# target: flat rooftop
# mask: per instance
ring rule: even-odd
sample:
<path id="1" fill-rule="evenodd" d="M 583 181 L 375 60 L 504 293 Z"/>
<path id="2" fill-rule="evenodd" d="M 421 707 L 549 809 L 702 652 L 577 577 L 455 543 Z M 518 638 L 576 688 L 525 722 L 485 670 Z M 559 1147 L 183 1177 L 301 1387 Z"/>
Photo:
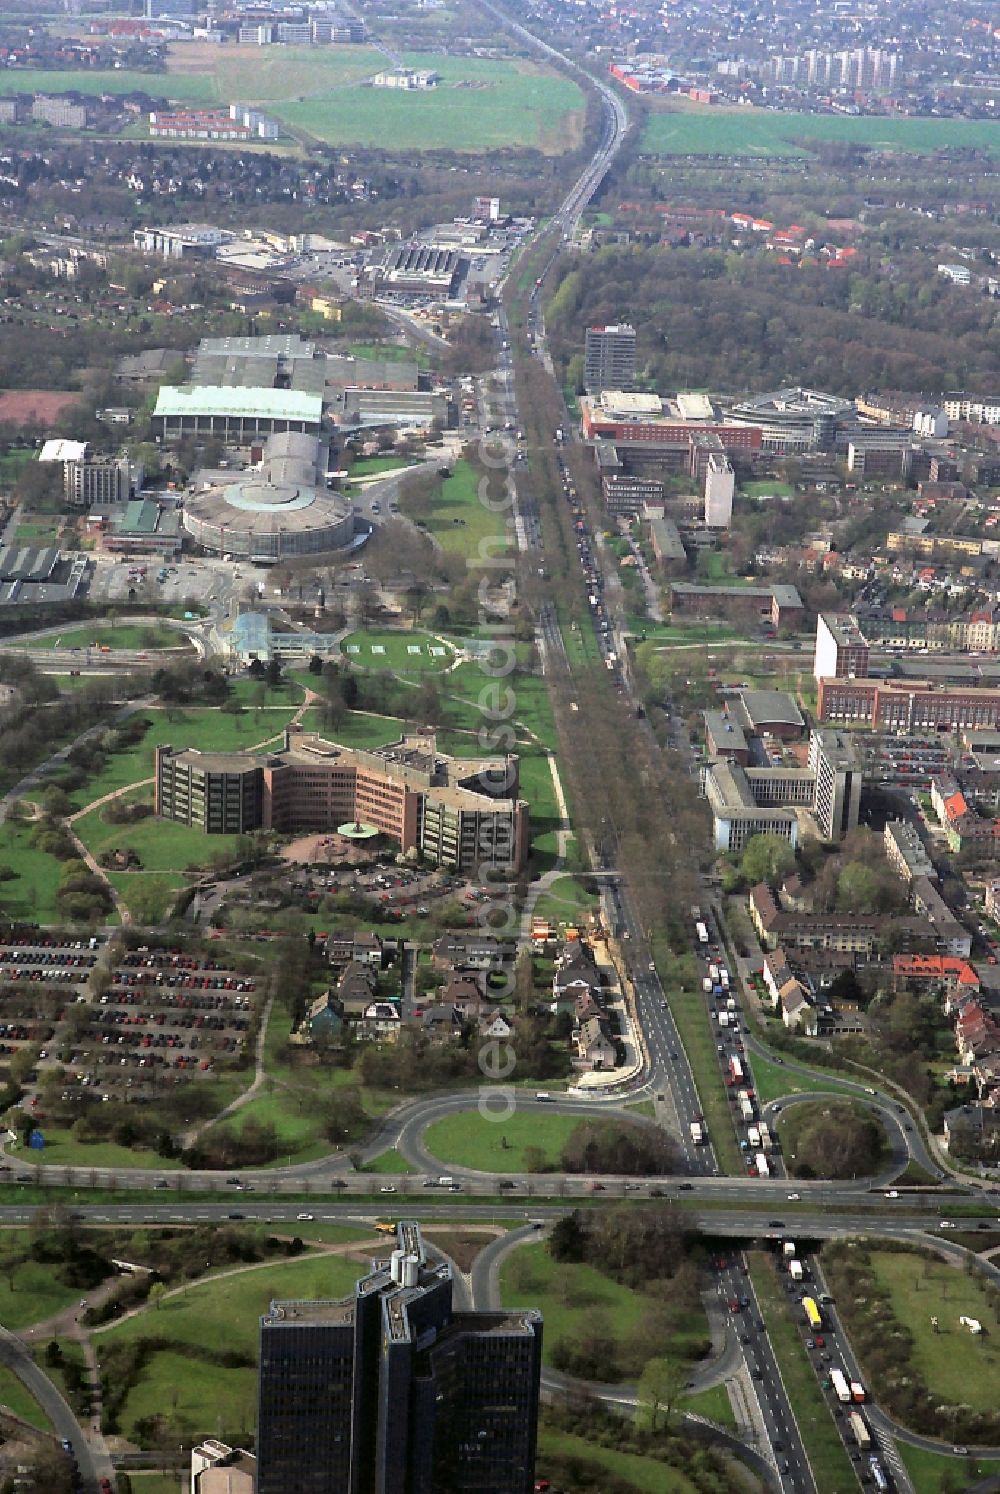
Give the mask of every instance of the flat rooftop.
<path id="1" fill-rule="evenodd" d="M 771 723 L 778 723 L 804 729 L 804 720 L 798 707 L 790 695 L 784 692 L 775 690 L 745 690 L 740 693 L 740 702 L 750 727 L 756 731 Z"/>
<path id="2" fill-rule="evenodd" d="M 233 418 L 289 420 L 310 423 L 318 427 L 322 423 L 323 404 L 321 395 L 264 387 L 161 386 L 153 416 L 159 418 L 226 416 Z"/>

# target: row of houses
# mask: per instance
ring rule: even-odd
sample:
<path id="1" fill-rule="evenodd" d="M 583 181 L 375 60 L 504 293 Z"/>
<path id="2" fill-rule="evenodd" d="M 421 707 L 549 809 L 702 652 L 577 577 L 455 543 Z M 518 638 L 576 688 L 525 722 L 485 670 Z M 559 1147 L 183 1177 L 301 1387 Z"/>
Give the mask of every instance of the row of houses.
<path id="1" fill-rule="evenodd" d="M 618 1051 L 608 1010 L 608 999 L 610 991 L 590 945 L 579 937 L 565 942 L 556 958 L 556 966 L 553 977 L 553 1004 L 555 1011 L 571 1010 L 574 1020 L 572 1039 L 577 1067 L 589 1071 L 613 1069 L 618 1061 Z"/>

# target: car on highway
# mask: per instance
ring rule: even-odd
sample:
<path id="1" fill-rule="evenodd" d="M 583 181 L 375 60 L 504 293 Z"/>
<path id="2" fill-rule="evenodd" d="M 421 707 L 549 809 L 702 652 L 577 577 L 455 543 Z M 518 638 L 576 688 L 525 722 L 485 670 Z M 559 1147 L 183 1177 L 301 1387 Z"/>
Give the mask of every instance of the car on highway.
<path id="1" fill-rule="evenodd" d="M 954 1222 L 950 1220 L 941 1220 L 939 1223 L 939 1228 L 943 1230 L 952 1230 L 956 1228 L 956 1226 Z"/>
<path id="2" fill-rule="evenodd" d="M 307 1212 L 301 1212 L 296 1215 L 296 1219 L 299 1221 L 313 1221 L 315 1217 L 314 1214 Z"/>
<path id="3" fill-rule="evenodd" d="M 788 1201 L 800 1201 L 801 1195 L 797 1192 L 792 1192 L 787 1195 Z"/>
<path id="4" fill-rule="evenodd" d="M 395 1186 L 391 1184 L 381 1185 L 379 1192 L 383 1194 L 394 1194 L 397 1190 Z"/>

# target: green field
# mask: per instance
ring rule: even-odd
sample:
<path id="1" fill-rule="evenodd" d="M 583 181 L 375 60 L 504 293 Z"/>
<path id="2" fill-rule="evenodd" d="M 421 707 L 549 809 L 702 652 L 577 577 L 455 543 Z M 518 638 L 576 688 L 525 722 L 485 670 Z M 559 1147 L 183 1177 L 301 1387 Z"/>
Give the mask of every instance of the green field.
<path id="1" fill-rule="evenodd" d="M 724 109 L 709 107 L 650 113 L 642 139 L 643 151 L 667 155 L 711 154 L 730 155 L 804 155 L 810 153 L 801 141 L 856 142 L 874 148 L 922 154 L 946 148 L 979 150 L 1000 154 L 1000 131 L 993 121 L 923 118 L 893 118 L 789 113 L 759 109 Z"/>
<path id="2" fill-rule="evenodd" d="M 540 1147 L 547 1165 L 556 1168 L 562 1148 L 583 1117 L 520 1111 L 500 1122 L 487 1120 L 477 1112 L 469 1111 L 447 1117 L 430 1125 L 424 1134 L 423 1142 L 428 1152 L 443 1163 L 485 1172 L 514 1173 L 527 1171 L 524 1155 L 527 1147 Z"/>
<path id="3" fill-rule="evenodd" d="M 336 740 L 339 745 L 364 749 L 382 746 L 399 739 L 407 724 L 403 720 L 361 711 L 350 711 L 335 729 L 325 726 L 320 707 L 313 707 L 305 712 L 302 724 L 305 732 L 315 732 Z"/>
<path id="4" fill-rule="evenodd" d="M 329 1155 L 336 1149 L 334 1143 L 322 1134 L 323 1116 L 317 1100 L 336 1087 L 354 1084 L 354 1076 L 348 1068 L 327 1070 L 297 1066 L 285 1060 L 284 1051 L 291 1028 L 290 1014 L 279 1006 L 272 1011 L 265 1040 L 265 1064 L 267 1079 L 263 1088 L 224 1125 L 238 1135 L 248 1122 L 274 1125 L 277 1145 L 273 1161 L 277 1165 L 302 1162 Z M 359 1094 L 368 1114 L 375 1118 L 398 1100 L 398 1095 L 359 1086 Z M 398 1165 L 389 1165 L 389 1159 L 397 1154 L 385 1153 L 385 1166 L 371 1164 L 371 1170 L 404 1173 L 411 1170 L 398 1158 Z"/>
<path id="5" fill-rule="evenodd" d="M 350 344 L 344 351 L 357 358 L 383 361 L 416 363 L 423 368 L 430 363 L 428 350 L 390 342 L 386 343 Z M 370 460 L 384 460 L 363 458 L 360 463 L 353 464 L 352 473 L 356 465 L 363 465 Z M 398 466 L 398 459 L 383 459 L 391 461 Z"/>
<path id="6" fill-rule="evenodd" d="M 558 923 L 574 922 L 586 916 L 587 912 L 598 907 L 599 898 L 585 890 L 577 878 L 567 875 L 557 879 L 538 900 L 535 907 L 535 916 Z"/>
<path id="7" fill-rule="evenodd" d="M 14 533 L 14 540 L 25 545 L 51 545 L 57 543 L 59 531 L 59 520 L 51 520 L 47 522 L 43 520 L 35 521 L 30 520 L 18 524 Z"/>
<path id="8" fill-rule="evenodd" d="M 133 849 L 138 855 L 144 872 L 177 873 L 209 865 L 216 855 L 234 852 L 240 839 L 237 835 L 206 835 L 197 827 L 161 820 L 152 816 L 133 825 L 109 825 L 102 819 L 100 808 L 82 816 L 73 827 L 90 852 L 99 860 L 103 852 L 113 849 Z M 138 790 L 137 794 L 140 798 L 151 795 L 151 790 Z"/>
<path id="9" fill-rule="evenodd" d="M 748 496 L 756 498 L 771 496 L 794 497 L 794 490 L 793 486 L 783 481 L 768 479 L 764 479 L 756 481 L 748 481 L 741 484 L 741 491 Z"/>
<path id="10" fill-rule="evenodd" d="M 342 645 L 342 653 L 349 663 L 364 670 L 387 670 L 404 675 L 443 671 L 453 662 L 454 654 L 450 646 L 421 630 L 364 630 L 347 635 Z M 441 655 L 431 653 L 432 649 L 441 650 Z"/>
<path id="11" fill-rule="evenodd" d="M 1000 1472 L 1000 1463 L 996 1460 L 978 1459 L 974 1457 L 958 1458 L 913 1447 L 899 1439 L 896 1445 L 917 1494 L 948 1494 L 958 1487 L 967 1487 L 978 1480 Z"/>
<path id="12" fill-rule="evenodd" d="M 365 1268 L 341 1255 L 325 1254 L 288 1263 L 277 1259 L 257 1268 L 198 1283 L 119 1324 L 95 1331 L 94 1342 L 100 1355 L 102 1344 L 154 1336 L 176 1348 L 176 1352 L 216 1345 L 257 1358 L 259 1318 L 272 1298 L 328 1299 L 350 1294 Z"/>
<path id="13" fill-rule="evenodd" d="M 156 650 L 191 647 L 188 640 L 180 630 L 167 627 L 152 619 L 148 625 L 131 624 L 83 626 L 70 628 L 25 642 L 24 647 L 32 649 L 85 649 L 106 647 L 112 650 Z"/>
<path id="14" fill-rule="evenodd" d="M 576 84 L 541 66 L 521 60 L 512 61 L 429 54 L 405 54 L 405 66 L 435 70 L 442 78 L 434 89 L 415 92 L 345 86 L 330 87 L 300 101 L 280 103 L 272 112 L 294 129 L 304 131 L 328 143 L 376 146 L 393 139 L 399 147 L 477 152 L 506 147 L 533 148 L 557 155 L 578 142 L 582 122 L 583 96 Z"/>
<path id="15" fill-rule="evenodd" d="M 479 473 L 468 463 L 460 459 L 451 475 L 445 479 L 430 515 L 423 523 L 423 527 L 432 535 L 446 552 L 472 558 L 484 553 L 491 555 L 502 553 L 495 540 L 505 536 L 505 511 L 494 513 L 480 501 L 478 493 Z"/>
<path id="16" fill-rule="evenodd" d="M 4 1406 L 22 1420 L 43 1431 L 51 1431 L 51 1423 L 39 1404 L 12 1371 L 6 1368 L 0 1368 L 0 1405 Z"/>
<path id="17" fill-rule="evenodd" d="M 789 1071 L 788 1067 L 760 1058 L 755 1052 L 752 1056 L 753 1072 L 759 1101 L 765 1105 L 789 1095 L 808 1093 L 826 1093 L 837 1090 L 841 1087 L 838 1080 L 821 1076 L 811 1077 Z"/>
<path id="18" fill-rule="evenodd" d="M 546 1456 L 571 1460 L 571 1466 L 585 1469 L 588 1476 L 588 1488 L 599 1489 L 602 1471 L 623 1481 L 640 1494 L 692 1494 L 697 1494 L 698 1487 L 677 1468 L 668 1466 L 654 1458 L 601 1446 L 584 1438 L 543 1425 L 539 1430 L 536 1472 L 541 1476 L 554 1471 L 546 1468 Z"/>
<path id="19" fill-rule="evenodd" d="M 142 741 L 128 750 L 108 756 L 102 770 L 69 795 L 75 809 L 83 809 L 111 792 L 151 778 L 154 767 L 154 748 L 159 745 L 197 748 L 203 751 L 226 752 L 245 750 L 261 743 L 275 741 L 295 713 L 297 702 L 289 701 L 285 706 L 250 709 L 239 715 L 232 715 L 212 707 L 184 707 L 150 708 L 140 713 L 151 723 Z"/>
<path id="20" fill-rule="evenodd" d="M 60 884 L 61 863 L 45 853 L 33 849 L 28 843 L 32 827 L 9 821 L 0 824 L 0 862 L 15 871 L 15 878 L 0 885 L 0 907 L 6 915 L 18 919 L 48 923 L 57 921 L 56 894 Z"/>
<path id="21" fill-rule="evenodd" d="M 927 1255 L 898 1253 L 885 1250 L 870 1250 L 873 1280 L 890 1294 L 895 1317 L 906 1324 L 913 1336 L 911 1364 L 924 1378 L 931 1394 L 946 1404 L 967 1404 L 975 1410 L 993 1411 L 1000 1399 L 1000 1318 L 977 1281 L 952 1266 Z M 963 1315 L 977 1318 L 983 1325 L 983 1334 L 973 1337 L 957 1320 Z M 930 1317 L 938 1317 L 939 1332 L 932 1331 Z"/>
<path id="22" fill-rule="evenodd" d="M 650 1307 L 647 1296 L 622 1285 L 590 1265 L 555 1261 L 544 1244 L 524 1246 L 508 1256 L 501 1268 L 501 1298 L 506 1307 L 534 1306 L 542 1312 L 544 1320 L 543 1357 L 550 1364 L 559 1343 L 575 1344 L 584 1331 L 606 1333 L 614 1346 L 638 1360 L 637 1369 L 646 1355 L 655 1352 L 642 1344 L 642 1328 Z M 709 1338 L 702 1302 L 696 1296 L 687 1311 L 680 1316 L 671 1335 L 671 1351 L 683 1357 L 697 1356 Z M 599 1316 L 600 1328 L 592 1322 Z"/>
<path id="23" fill-rule="evenodd" d="M 213 106 L 232 102 L 263 103 L 301 99 L 312 94 L 324 95 L 330 88 L 365 77 L 385 64 L 379 52 L 363 46 L 340 45 L 323 48 L 285 47 L 266 49 L 255 47 L 204 47 L 188 44 L 171 49 L 167 73 L 150 73 L 126 69 L 111 71 L 74 70 L 70 71 L 18 70 L 17 75 L 0 73 L 0 93 L 33 92 L 51 94 L 74 90 L 87 95 L 107 94 L 120 95 L 136 91 L 189 104 Z"/>

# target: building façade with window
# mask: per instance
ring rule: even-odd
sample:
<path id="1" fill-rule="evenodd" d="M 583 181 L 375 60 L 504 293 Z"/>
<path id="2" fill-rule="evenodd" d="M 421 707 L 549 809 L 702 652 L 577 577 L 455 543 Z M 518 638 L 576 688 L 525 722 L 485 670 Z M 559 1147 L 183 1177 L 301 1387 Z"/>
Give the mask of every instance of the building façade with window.
<path id="1" fill-rule="evenodd" d="M 433 863 L 471 872 L 479 868 L 518 872 L 528 858 L 528 804 L 519 797 L 518 759 L 513 755 L 489 759 L 455 759 L 437 751 L 434 733 L 420 733 L 372 750 L 348 749 L 313 735 L 287 729 L 282 750 L 270 754 L 205 752 L 161 746 L 155 750 L 155 813 L 162 818 L 201 828 L 206 834 L 241 834 L 261 830 L 292 834 L 329 831 L 349 822 L 369 824 L 404 850 L 418 849 Z"/>

